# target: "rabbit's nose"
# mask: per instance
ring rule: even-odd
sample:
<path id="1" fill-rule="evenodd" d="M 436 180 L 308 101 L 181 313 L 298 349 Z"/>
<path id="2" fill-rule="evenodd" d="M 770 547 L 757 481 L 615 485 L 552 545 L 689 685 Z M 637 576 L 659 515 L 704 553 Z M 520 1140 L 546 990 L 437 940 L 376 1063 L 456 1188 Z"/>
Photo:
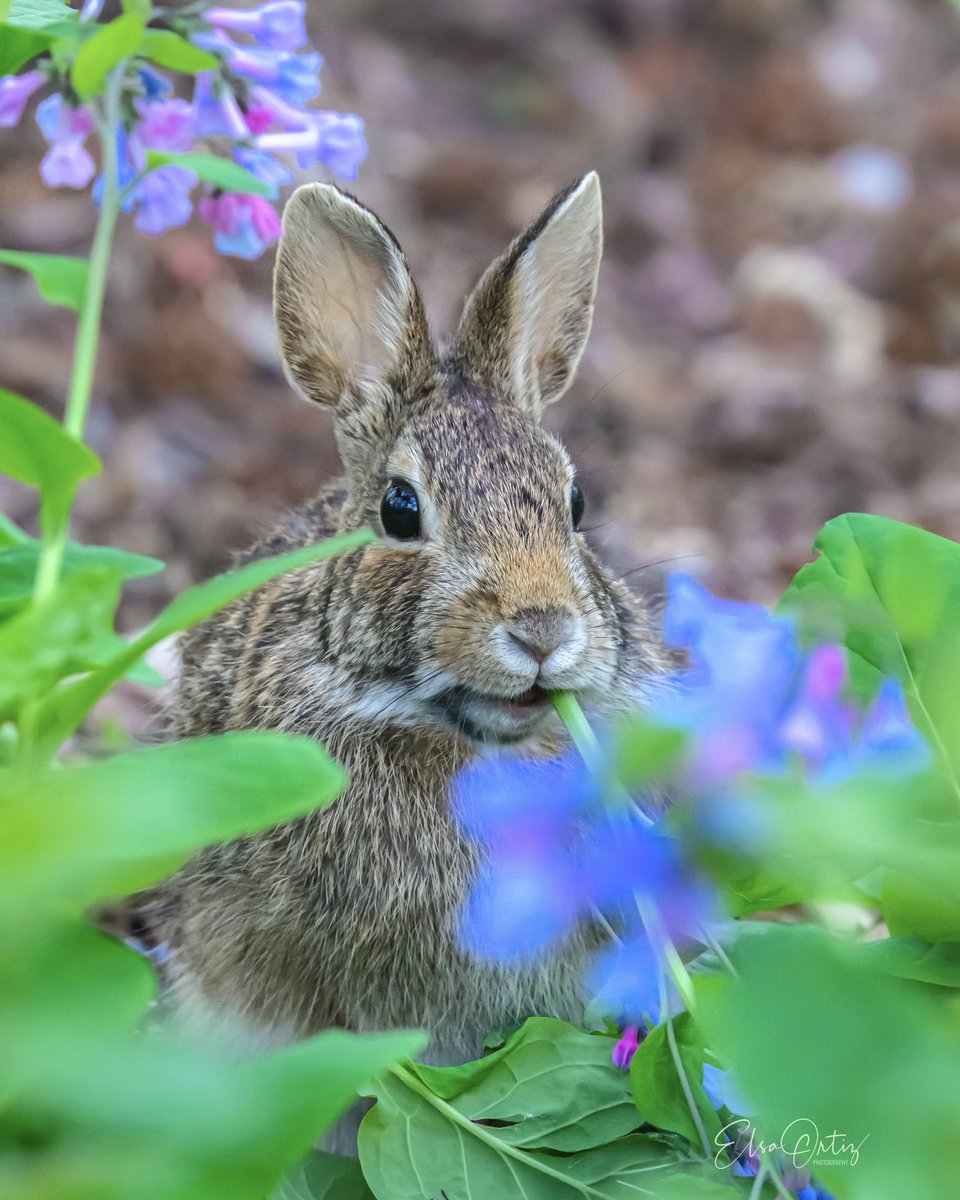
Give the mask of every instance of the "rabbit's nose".
<path id="1" fill-rule="evenodd" d="M 516 613 L 512 619 L 503 625 L 511 642 L 540 665 L 557 649 L 572 638 L 576 625 L 576 619 L 567 609 L 552 607 L 526 609 Z"/>

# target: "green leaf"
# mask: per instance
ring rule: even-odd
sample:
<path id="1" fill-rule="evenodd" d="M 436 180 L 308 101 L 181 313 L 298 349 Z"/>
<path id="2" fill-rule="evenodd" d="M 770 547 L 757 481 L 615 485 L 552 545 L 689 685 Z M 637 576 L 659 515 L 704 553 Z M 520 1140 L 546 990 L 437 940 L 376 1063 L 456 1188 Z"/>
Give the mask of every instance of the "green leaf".
<path id="1" fill-rule="evenodd" d="M 881 892 L 883 915 L 890 932 L 896 937 L 917 938 L 929 943 L 948 943 L 960 941 L 960 898 L 944 894 L 936 885 L 901 871 L 889 870 L 884 875 Z"/>
<path id="2" fill-rule="evenodd" d="M 13 75 L 23 66 L 47 49 L 53 39 L 42 33 L 18 28 L 7 23 L 0 21 L 0 75 Z"/>
<path id="3" fill-rule="evenodd" d="M 5 917 L 23 921 L 23 909 L 43 900 L 82 907 L 94 901 L 112 899 L 144 888 L 170 873 L 202 846 L 243 836 L 304 815 L 330 802 L 343 787 L 346 778 L 341 768 L 311 739 L 275 733 L 244 732 L 183 741 L 117 756 L 94 765 L 56 770 L 24 779 L 6 802 L 3 839 L 0 843 L 0 893 Z"/>
<path id="4" fill-rule="evenodd" d="M 36 254 L 0 249 L 0 263 L 23 270 L 33 275 L 37 287 L 44 299 L 52 304 L 68 307 L 79 312 L 83 305 L 89 265 L 86 259 L 58 255 Z"/>
<path id="5" fill-rule="evenodd" d="M 164 570 L 164 563 L 159 560 L 110 547 L 88 546 L 68 541 L 65 549 L 61 575 L 61 580 L 91 569 L 103 568 L 117 572 L 119 579 L 126 580 L 145 576 Z M 0 550 L 0 614 L 22 605 L 30 600 L 42 547 L 40 541 L 24 536 L 24 541 Z"/>
<path id="6" fill-rule="evenodd" d="M 63 0 L 12 0 L 8 13 L 5 19 L 7 23 L 21 29 L 30 30 L 55 30 L 59 32 L 64 26 L 77 22 L 79 15 L 78 11 L 70 8 Z"/>
<path id="7" fill-rule="evenodd" d="M 46 695 L 57 681 L 86 667 L 91 648 L 110 632 L 119 591 L 119 579 L 116 572 L 98 570 L 79 573 L 64 581 L 45 604 L 29 606 L 0 626 L 0 720 L 14 718 L 22 705 Z"/>
<path id="8" fill-rule="evenodd" d="M 730 952 L 738 976 L 697 976 L 695 982 L 698 1021 L 720 1059 L 733 1070 L 762 1139 L 795 1146 L 803 1133 L 825 1139 L 842 1130 L 842 1141 L 859 1148 L 858 1158 L 817 1147 L 806 1164 L 830 1191 L 855 1200 L 909 1194 L 912 1200 L 939 1200 L 960 1176 L 960 1051 L 953 1014 L 922 989 L 869 968 L 862 947 L 851 947 L 815 928 L 796 929 L 770 924 L 761 935 L 739 940 Z"/>
<path id="9" fill-rule="evenodd" d="M 495 1053 L 463 1066 L 443 1068 L 418 1065 L 410 1066 L 429 1088 L 472 1121 L 497 1121 L 499 1137 L 506 1143 L 522 1147 L 567 1152 L 581 1150 L 611 1140 L 636 1128 L 639 1122 L 629 1091 L 627 1076 L 611 1064 L 612 1043 L 606 1038 L 592 1036 L 554 1018 L 532 1017 Z"/>
<path id="10" fill-rule="evenodd" d="M 864 943 L 859 949 L 870 968 L 896 977 L 945 987 L 960 988 L 960 942 L 944 942 L 932 945 L 917 939 L 895 937 Z"/>
<path id="11" fill-rule="evenodd" d="M 83 100 L 102 91 L 106 77 L 119 63 L 135 54 L 143 36 L 145 25 L 144 17 L 134 12 L 127 12 L 105 25 L 78 50 L 71 69 L 71 79 L 78 94 Z"/>
<path id="12" fill-rule="evenodd" d="M 0 471 L 20 481 L 40 488 L 42 497 L 41 512 L 41 525 L 48 536 L 59 532 L 65 524 L 76 486 L 81 479 L 94 475 L 100 471 L 99 459 L 88 448 L 65 431 L 61 425 L 37 406 L 10 392 L 0 389 Z"/>
<path id="13" fill-rule="evenodd" d="M 332 556 L 354 550 L 377 539 L 370 529 L 361 529 L 281 555 L 257 560 L 192 588 L 175 599 L 122 653 L 87 677 L 63 687 L 44 704 L 37 716 L 37 729 L 50 744 L 58 745 L 77 728 L 100 697 L 152 647 L 170 635 L 197 624 L 244 594 L 262 586 L 278 576 Z"/>
<path id="14" fill-rule="evenodd" d="M 423 1034 L 402 1031 L 357 1035 L 334 1029 L 271 1054 L 239 1062 L 218 1051 L 213 1039 L 191 1042 L 162 1030 L 114 1037 L 73 1029 L 69 1021 L 36 1023 L 25 1013 L 19 1025 L 6 1021 L 4 1051 L 5 1083 L 12 1072 L 25 1082 L 19 1090 L 17 1116 L 38 1119 L 45 1135 L 29 1152 L 6 1155 L 2 1180 L 4 1197 L 35 1200 L 263 1200 L 349 1104 L 365 1079 L 424 1046 Z"/>
<path id="15" fill-rule="evenodd" d="M 203 50 L 171 30 L 146 29 L 137 48 L 138 56 L 145 58 L 164 68 L 185 73 L 194 73 L 216 69 L 219 61 L 207 51 Z"/>
<path id="16" fill-rule="evenodd" d="M 693 1164 L 688 1155 L 677 1153 L 656 1137 L 635 1134 L 574 1154 L 558 1154 L 519 1148 L 505 1139 L 501 1128 L 474 1123 L 431 1091 L 405 1066 L 379 1077 L 371 1089 L 378 1102 L 361 1123 L 358 1141 L 363 1174 L 378 1200 L 416 1200 L 444 1196 L 448 1200 L 508 1197 L 512 1200 L 621 1200 L 628 1195 L 644 1195 L 659 1198 L 730 1197 L 731 1180 L 710 1164 Z"/>
<path id="17" fill-rule="evenodd" d="M 176 165 L 192 170 L 199 178 L 226 191 L 267 196 L 272 194 L 272 187 L 246 169 L 231 161 L 214 155 L 198 153 L 176 153 L 147 150 L 147 169 L 151 170 L 164 165 Z"/>
<path id="18" fill-rule="evenodd" d="M 291 1170 L 274 1195 L 271 1200 L 374 1200 L 373 1194 L 368 1187 L 357 1159 L 314 1150 Z"/>
<path id="19" fill-rule="evenodd" d="M 630 1078 L 634 1101 L 644 1121 L 664 1130 L 682 1135 L 696 1151 L 702 1151 L 702 1143 L 680 1080 L 679 1072 L 671 1051 L 666 1022 L 662 1022 L 651 1031 L 638 1048 L 631 1063 Z M 720 1121 L 702 1086 L 704 1057 L 702 1036 L 687 1012 L 672 1019 L 673 1031 L 687 1083 L 706 1133 L 711 1152 L 725 1144 L 724 1139 L 716 1140 L 720 1131 Z"/>

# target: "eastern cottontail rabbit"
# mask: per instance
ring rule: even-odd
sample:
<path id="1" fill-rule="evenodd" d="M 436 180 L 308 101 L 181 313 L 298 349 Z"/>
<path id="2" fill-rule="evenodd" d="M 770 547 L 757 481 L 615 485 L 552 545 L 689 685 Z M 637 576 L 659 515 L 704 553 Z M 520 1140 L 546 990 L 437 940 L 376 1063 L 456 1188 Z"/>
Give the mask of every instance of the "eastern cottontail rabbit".
<path id="1" fill-rule="evenodd" d="M 371 212 L 332 185 L 302 186 L 287 204 L 275 275 L 276 318 L 287 375 L 304 397 L 332 409 L 346 475 L 245 555 L 248 560 L 370 524 L 382 541 L 279 578 L 186 636 L 175 730 L 182 736 L 261 726 L 315 736 L 349 769 L 350 785 L 328 809 L 269 832 L 204 851 L 157 895 L 160 931 L 171 946 L 172 997 L 186 1014 L 241 1025 L 269 1039 L 287 1039 L 335 1025 L 357 1030 L 421 1026 L 431 1031 L 430 1061 L 451 1063 L 477 1056 L 490 1029 L 536 1012 L 576 1020 L 582 1016 L 581 943 L 576 939 L 548 961 L 515 970 L 472 961 L 457 948 L 454 918 L 469 886 L 472 855 L 447 816 L 450 778 L 483 747 L 510 745 L 541 754 L 561 741 L 546 689 L 573 689 L 596 712 L 632 706 L 666 661 L 647 611 L 601 569 L 577 529 L 583 503 L 565 450 L 537 424 L 543 407 L 565 392 L 588 336 L 601 250 L 601 190 L 593 173 L 560 194 L 486 273 L 468 300 L 453 342 L 439 355 L 432 346 L 421 301 L 396 240 Z"/>

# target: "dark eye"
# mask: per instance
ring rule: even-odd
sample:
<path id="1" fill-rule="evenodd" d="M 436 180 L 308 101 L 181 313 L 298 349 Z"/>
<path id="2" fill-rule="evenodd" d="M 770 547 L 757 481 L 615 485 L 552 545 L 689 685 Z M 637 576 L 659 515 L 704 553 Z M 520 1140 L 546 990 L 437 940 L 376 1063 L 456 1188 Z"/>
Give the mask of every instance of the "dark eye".
<path id="1" fill-rule="evenodd" d="M 385 532 L 392 537 L 403 540 L 410 540 L 420 536 L 420 507 L 416 492 L 410 484 L 400 479 L 394 479 L 390 484 L 381 502 L 380 515 Z"/>
<path id="2" fill-rule="evenodd" d="M 573 483 L 571 490 L 571 516 L 574 529 L 578 529 L 583 517 L 585 508 L 585 500 L 583 492 L 578 483 Z"/>

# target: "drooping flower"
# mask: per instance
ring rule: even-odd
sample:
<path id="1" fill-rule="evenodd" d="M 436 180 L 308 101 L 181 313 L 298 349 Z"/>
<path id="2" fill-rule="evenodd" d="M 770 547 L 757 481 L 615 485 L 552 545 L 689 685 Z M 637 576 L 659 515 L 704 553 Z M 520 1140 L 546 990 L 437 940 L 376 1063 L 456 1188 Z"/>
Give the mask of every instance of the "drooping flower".
<path id="1" fill-rule="evenodd" d="M 292 172 L 278 159 L 263 149 L 247 146 L 237 146 L 234 150 L 234 157 L 237 162 L 272 188 L 272 198 L 276 198 L 278 186 L 290 182 L 293 178 Z"/>
<path id="2" fill-rule="evenodd" d="M 619 1069 L 628 1070 L 640 1043 L 640 1027 L 636 1025 L 627 1025 L 614 1047 L 612 1058 L 613 1065 Z"/>
<path id="3" fill-rule="evenodd" d="M 280 220 L 272 205 L 262 197 L 229 193 L 224 193 L 217 196 L 206 196 L 200 202 L 198 210 L 202 219 L 213 226 L 216 232 L 215 246 L 222 253 L 249 260 L 258 257 L 265 247 L 279 237 L 281 230 Z"/>
<path id="4" fill-rule="evenodd" d="M 194 43 L 225 59 L 234 73 L 272 92 L 287 103 L 301 108 L 320 92 L 319 72 L 324 61 L 319 51 L 299 54 L 257 46 L 239 45 L 217 28 L 211 33 L 193 34 Z"/>
<path id="5" fill-rule="evenodd" d="M 633 931 L 617 942 L 601 951 L 592 964 L 588 976 L 588 986 L 593 997 L 592 1006 L 609 1018 L 622 1023 L 655 1025 L 660 1020 L 659 986 L 659 971 L 657 957 L 647 936 L 636 923 Z"/>
<path id="6" fill-rule="evenodd" d="M 198 132 L 198 114 L 194 105 L 180 98 L 171 98 L 152 101 L 138 101 L 135 106 L 140 116 L 137 133 L 140 143 L 147 148 L 177 152 L 189 151 Z"/>
<path id="7" fill-rule="evenodd" d="M 172 91 L 172 83 L 149 66 L 139 65 L 137 74 L 143 90 L 144 96 L 148 101 L 160 100 L 170 95 Z"/>
<path id="8" fill-rule="evenodd" d="M 218 80 L 209 72 L 201 72 L 195 77 L 193 103 L 197 118 L 197 134 L 202 135 L 224 134 L 234 138 L 246 138 L 250 133 L 243 113 L 232 91 Z"/>
<path id="9" fill-rule="evenodd" d="M 54 94 L 41 102 L 37 109 L 36 120 L 50 147 L 41 162 L 40 171 L 44 182 L 51 187 L 64 186 L 79 189 L 86 187 L 97 171 L 94 161 L 83 145 L 94 128 L 90 114 L 83 108 L 72 108 L 60 94 Z"/>
<path id="10" fill-rule="evenodd" d="M 304 4 L 302 0 L 268 0 L 268 2 L 245 11 L 228 8 L 213 8 L 204 13 L 206 21 L 211 25 L 250 35 L 262 45 L 270 49 L 290 51 L 299 48 L 306 40 Z"/>
<path id="11" fill-rule="evenodd" d="M 151 236 L 156 236 L 170 228 L 180 226 L 188 222 L 192 213 L 191 189 L 197 185 L 197 176 L 193 171 L 176 165 L 165 165 L 149 172 L 136 189 L 134 200 L 136 208 L 135 225 L 138 230 Z"/>
<path id="12" fill-rule="evenodd" d="M 19 76 L 8 75 L 0 78 L 0 127 L 12 127 L 18 123 L 31 96 L 42 86 L 46 79 L 45 73 L 36 69 Z"/>
<path id="13" fill-rule="evenodd" d="M 366 156 L 367 150 L 363 119 L 354 114 L 344 114 L 328 111 L 317 113 L 318 143 L 315 156 L 306 160 L 298 154 L 298 164 L 303 167 L 311 165 L 313 161 L 321 161 L 341 178 L 352 180 L 357 177 L 359 165 Z"/>

